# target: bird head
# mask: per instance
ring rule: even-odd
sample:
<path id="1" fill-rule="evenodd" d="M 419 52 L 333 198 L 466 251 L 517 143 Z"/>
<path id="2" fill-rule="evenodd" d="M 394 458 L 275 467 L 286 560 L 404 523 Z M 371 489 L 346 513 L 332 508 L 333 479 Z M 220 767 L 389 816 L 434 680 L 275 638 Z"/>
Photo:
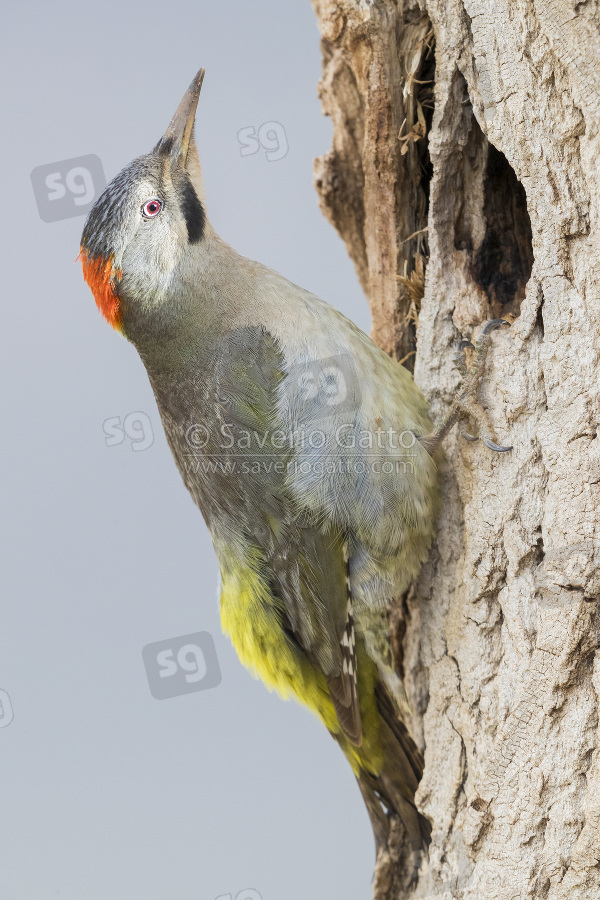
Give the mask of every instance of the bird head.
<path id="1" fill-rule="evenodd" d="M 201 245 L 207 225 L 204 209 L 204 190 L 197 150 L 193 136 L 195 115 L 205 69 L 201 69 L 192 82 L 177 109 L 166 131 L 152 151 L 130 163 L 110 182 L 89 213 L 82 234 L 80 253 L 84 276 L 103 315 L 114 328 L 127 334 L 128 324 L 134 320 L 152 315 L 169 316 L 167 297 L 172 296 L 192 249 Z"/>

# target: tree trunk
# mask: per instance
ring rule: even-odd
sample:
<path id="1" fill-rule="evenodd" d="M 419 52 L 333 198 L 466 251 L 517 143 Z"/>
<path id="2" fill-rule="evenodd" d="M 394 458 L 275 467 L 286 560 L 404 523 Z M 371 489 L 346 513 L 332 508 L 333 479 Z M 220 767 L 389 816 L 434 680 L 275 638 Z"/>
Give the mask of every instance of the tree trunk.
<path id="1" fill-rule="evenodd" d="M 504 455 L 460 438 L 460 426 L 448 437 L 442 478 L 444 497 L 436 544 L 418 582 L 390 614 L 394 644 L 413 713 L 409 726 L 426 759 L 416 803 L 433 824 L 432 842 L 416 883 L 408 886 L 396 831 L 377 861 L 374 892 L 378 900 L 405 898 L 484 900 L 600 898 L 600 760 L 598 750 L 600 539 L 599 403 L 600 365 L 600 13 L 597 0 L 410 0 L 312 0 L 321 27 L 324 70 L 320 95 L 334 125 L 333 149 L 314 165 L 321 208 L 343 237 L 372 309 L 374 340 L 413 370 L 437 420 L 443 416 L 461 380 L 453 362 L 453 345 L 493 316 L 515 317 L 512 327 L 495 332 L 480 393 L 501 442 L 515 447 Z"/>

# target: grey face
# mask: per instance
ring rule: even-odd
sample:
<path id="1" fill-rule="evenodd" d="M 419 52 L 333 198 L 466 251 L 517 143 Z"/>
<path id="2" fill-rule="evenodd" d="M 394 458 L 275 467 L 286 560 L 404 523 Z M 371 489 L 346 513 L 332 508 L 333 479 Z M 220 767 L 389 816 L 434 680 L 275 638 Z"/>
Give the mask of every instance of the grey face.
<path id="1" fill-rule="evenodd" d="M 130 220 L 134 215 L 138 196 L 143 186 L 156 184 L 158 191 L 159 177 L 156 164 L 149 155 L 135 160 L 127 166 L 110 182 L 89 213 L 86 220 L 81 240 L 81 248 L 89 258 L 106 260 L 115 255 L 115 251 L 123 248 L 125 232 L 130 231 Z"/>
<path id="2" fill-rule="evenodd" d="M 89 213 L 82 236 L 81 247 L 85 275 L 105 316 L 106 293 L 109 289 L 118 302 L 122 324 L 126 324 L 127 313 L 153 307 L 164 301 L 183 257 L 190 247 L 202 243 L 206 220 L 203 205 L 198 195 L 202 191 L 195 147 L 187 158 L 189 167 L 179 162 L 173 166 L 168 140 L 163 140 L 151 153 L 135 160 L 127 166 L 112 180 Z M 100 268 L 110 276 L 110 286 L 103 280 L 98 285 L 96 274 Z"/>
<path id="3" fill-rule="evenodd" d="M 165 172 L 169 146 L 162 141 L 156 150 L 131 162 L 108 185 L 88 215 L 82 235 L 81 246 L 90 257 L 108 259 L 122 241 L 123 234 L 132 230 L 131 226 L 136 224 L 139 229 L 150 229 L 153 221 L 164 215 L 168 194 L 170 203 L 174 202 L 185 222 L 189 244 L 199 242 L 203 235 L 205 223 L 205 212 L 188 172 L 179 167 L 169 175 Z"/>

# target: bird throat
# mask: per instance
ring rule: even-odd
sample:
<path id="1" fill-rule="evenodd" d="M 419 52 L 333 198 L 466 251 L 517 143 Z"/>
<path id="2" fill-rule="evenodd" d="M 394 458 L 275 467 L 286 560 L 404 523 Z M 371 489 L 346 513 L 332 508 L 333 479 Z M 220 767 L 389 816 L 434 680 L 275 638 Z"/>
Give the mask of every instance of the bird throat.
<path id="1" fill-rule="evenodd" d="M 115 330 L 122 331 L 120 303 L 114 287 L 114 277 L 119 280 L 122 274 L 120 269 L 115 270 L 113 266 L 113 258 L 112 254 L 107 260 L 102 257 L 89 257 L 83 248 L 78 258 L 81 259 L 83 275 L 93 294 L 98 308 L 104 317 Z"/>

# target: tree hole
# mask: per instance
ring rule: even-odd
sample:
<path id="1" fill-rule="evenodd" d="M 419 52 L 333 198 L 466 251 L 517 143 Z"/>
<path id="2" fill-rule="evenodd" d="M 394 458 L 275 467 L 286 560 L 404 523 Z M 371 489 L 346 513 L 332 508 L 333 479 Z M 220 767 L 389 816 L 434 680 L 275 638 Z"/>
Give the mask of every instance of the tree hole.
<path id="1" fill-rule="evenodd" d="M 518 315 L 521 301 L 525 298 L 526 285 L 530 277 L 533 263 L 532 234 L 525 191 L 505 156 L 488 141 L 487 146 L 487 159 L 484 181 L 484 217 L 486 225 L 485 235 L 474 260 L 473 275 L 477 283 L 485 290 L 490 302 L 492 315 L 501 316 L 509 314 Z"/>

